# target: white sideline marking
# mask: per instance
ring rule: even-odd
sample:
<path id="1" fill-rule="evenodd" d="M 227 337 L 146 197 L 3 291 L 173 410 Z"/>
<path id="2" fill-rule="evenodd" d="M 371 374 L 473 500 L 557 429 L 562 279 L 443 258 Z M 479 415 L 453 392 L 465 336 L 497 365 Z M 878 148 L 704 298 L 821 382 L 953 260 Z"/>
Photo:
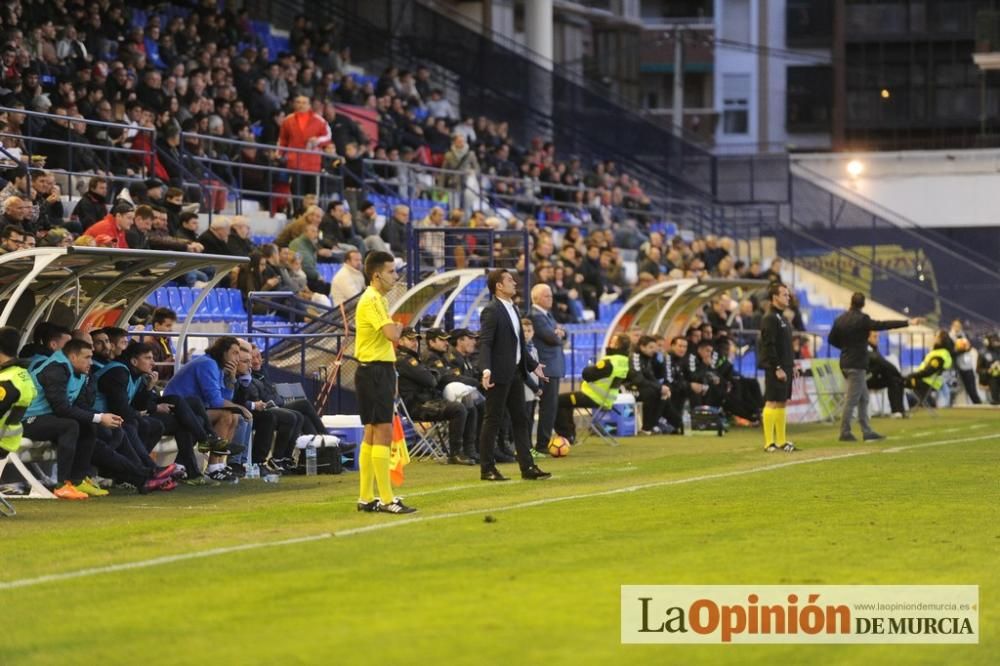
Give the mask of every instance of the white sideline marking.
<path id="1" fill-rule="evenodd" d="M 1000 437 L 1000 433 L 994 433 L 994 434 L 963 438 L 964 439 L 944 440 L 912 445 L 895 447 L 883 449 L 881 453 L 896 453 L 908 450 L 944 445 L 954 443 L 977 441 L 992 439 Z"/>
<path id="2" fill-rule="evenodd" d="M 845 453 L 814 458 L 799 459 L 777 464 L 677 479 L 656 481 L 600 491 L 526 501 L 504 506 L 421 516 L 309 536 L 291 538 L 270 542 L 258 542 L 171 555 L 150 559 L 29 578 L 0 582 L 0 591 L 103 574 L 146 568 L 183 561 L 252 550 L 324 540 L 336 537 L 344 537 L 397 528 L 412 524 L 541 506 L 562 502 L 616 495 L 644 490 L 748 475 L 802 465 L 871 455 L 878 453 L 895 453 L 912 449 L 1000 438 L 1000 432 L 988 435 L 937 441 L 914 445 Z M 768 454 L 776 456 L 783 454 Z"/>
<path id="3" fill-rule="evenodd" d="M 96 567 L 67 572 L 5 582 L 0 582 L 0 590 L 12 589 L 31 586 L 48 582 L 61 581 L 107 573 L 146 568 L 163 564 L 168 564 L 176 562 L 263 548 L 315 541 L 331 538 L 330 532 L 316 535 L 292 538 L 271 542 L 259 542 L 172 555 L 150 559 L 100 567 Z"/>

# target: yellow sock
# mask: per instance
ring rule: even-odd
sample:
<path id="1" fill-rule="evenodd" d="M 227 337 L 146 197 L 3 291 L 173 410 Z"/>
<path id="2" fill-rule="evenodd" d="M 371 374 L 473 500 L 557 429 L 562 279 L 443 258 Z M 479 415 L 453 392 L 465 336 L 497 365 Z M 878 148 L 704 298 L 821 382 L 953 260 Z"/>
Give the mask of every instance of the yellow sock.
<path id="1" fill-rule="evenodd" d="M 765 407 L 762 412 L 762 417 L 764 437 L 764 447 L 766 448 L 775 443 L 774 435 L 777 412 L 776 408 Z"/>
<path id="2" fill-rule="evenodd" d="M 374 471 L 374 475 L 378 490 L 379 496 L 383 504 L 390 504 L 394 499 L 391 483 L 390 472 L 390 446 L 373 446 L 371 455 Z"/>
<path id="3" fill-rule="evenodd" d="M 371 502 L 374 498 L 374 484 L 375 480 L 372 457 L 373 446 L 369 443 L 363 442 L 360 448 L 359 459 L 359 467 L 360 489 L 359 500 L 365 502 Z"/>
<path id="4" fill-rule="evenodd" d="M 776 443 L 780 447 L 787 443 L 786 434 L 786 410 L 783 406 L 775 410 Z"/>

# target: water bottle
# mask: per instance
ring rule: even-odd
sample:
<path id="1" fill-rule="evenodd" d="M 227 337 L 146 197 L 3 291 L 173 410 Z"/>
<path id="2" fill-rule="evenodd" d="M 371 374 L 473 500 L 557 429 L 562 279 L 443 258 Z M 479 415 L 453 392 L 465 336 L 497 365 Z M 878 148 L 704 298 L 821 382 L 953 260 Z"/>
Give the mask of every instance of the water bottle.
<path id="1" fill-rule="evenodd" d="M 306 463 L 305 464 L 307 476 L 315 476 L 317 473 L 317 452 L 315 447 L 310 445 L 305 448 Z"/>
<path id="2" fill-rule="evenodd" d="M 260 479 L 260 473 L 258 465 L 253 463 L 251 463 L 246 466 L 245 471 L 245 479 Z"/>
<path id="3" fill-rule="evenodd" d="M 685 408 L 683 412 L 682 420 L 683 426 L 683 431 L 685 436 L 689 436 L 692 435 L 692 423 L 690 411 L 689 409 Z"/>
<path id="4" fill-rule="evenodd" d="M 270 483 L 277 484 L 280 479 L 280 475 L 271 472 L 267 472 L 260 478 L 266 483 Z"/>

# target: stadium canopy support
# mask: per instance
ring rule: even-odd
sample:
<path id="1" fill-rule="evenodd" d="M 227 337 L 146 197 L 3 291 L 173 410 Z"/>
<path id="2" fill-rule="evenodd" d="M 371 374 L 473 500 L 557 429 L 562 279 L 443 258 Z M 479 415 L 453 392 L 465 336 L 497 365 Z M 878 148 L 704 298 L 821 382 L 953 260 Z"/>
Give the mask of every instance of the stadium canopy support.
<path id="1" fill-rule="evenodd" d="M 614 317 L 605 334 L 602 349 L 608 347 L 611 337 L 617 332 L 626 332 L 633 326 L 638 325 L 645 334 L 660 337 L 682 334 L 693 314 L 714 297 L 739 288 L 750 291 L 766 287 L 768 283 L 764 280 L 740 279 L 703 279 L 685 278 L 658 282 L 634 294 Z"/>
<path id="2" fill-rule="evenodd" d="M 474 294 L 462 319 L 454 323 L 456 328 L 468 327 L 472 317 L 489 298 L 486 288 L 486 272 L 482 269 L 459 269 L 433 275 L 411 287 L 397 300 L 390 305 L 390 316 L 407 326 L 419 321 L 442 296 L 444 300 L 434 318 L 433 326 L 439 327 L 452 304 L 466 291 Z"/>
<path id="3" fill-rule="evenodd" d="M 21 345 L 28 341 L 37 322 L 49 319 L 58 307 L 68 308 L 70 315 L 62 314 L 63 319 L 72 319 L 71 327 L 85 329 L 115 325 L 126 328 L 130 319 L 156 290 L 192 271 L 214 269 L 215 273 L 195 296 L 192 304 L 183 319 L 176 348 L 181 349 L 195 313 L 209 292 L 234 267 L 247 262 L 247 258 L 194 253 L 69 246 L 54 248 L 34 248 L 0 255 L 0 326 L 11 325 L 21 329 Z"/>

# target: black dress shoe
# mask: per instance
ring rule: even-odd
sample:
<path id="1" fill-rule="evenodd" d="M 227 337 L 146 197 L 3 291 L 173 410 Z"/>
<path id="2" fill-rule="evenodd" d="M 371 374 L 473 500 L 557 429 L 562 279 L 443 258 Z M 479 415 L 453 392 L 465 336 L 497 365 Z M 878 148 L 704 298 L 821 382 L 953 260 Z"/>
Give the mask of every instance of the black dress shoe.
<path id="1" fill-rule="evenodd" d="M 533 465 L 522 472 L 522 479 L 531 480 L 536 480 L 545 479 L 551 477 L 551 473 L 543 472 L 537 465 Z"/>
<path id="2" fill-rule="evenodd" d="M 492 470 L 481 472 L 481 480 L 488 481 L 505 481 L 509 479 L 503 476 L 498 470 L 492 468 Z"/>
<path id="3" fill-rule="evenodd" d="M 447 460 L 447 464 L 452 465 L 458 465 L 471 466 L 476 464 L 475 462 L 461 454 L 449 456 Z"/>

